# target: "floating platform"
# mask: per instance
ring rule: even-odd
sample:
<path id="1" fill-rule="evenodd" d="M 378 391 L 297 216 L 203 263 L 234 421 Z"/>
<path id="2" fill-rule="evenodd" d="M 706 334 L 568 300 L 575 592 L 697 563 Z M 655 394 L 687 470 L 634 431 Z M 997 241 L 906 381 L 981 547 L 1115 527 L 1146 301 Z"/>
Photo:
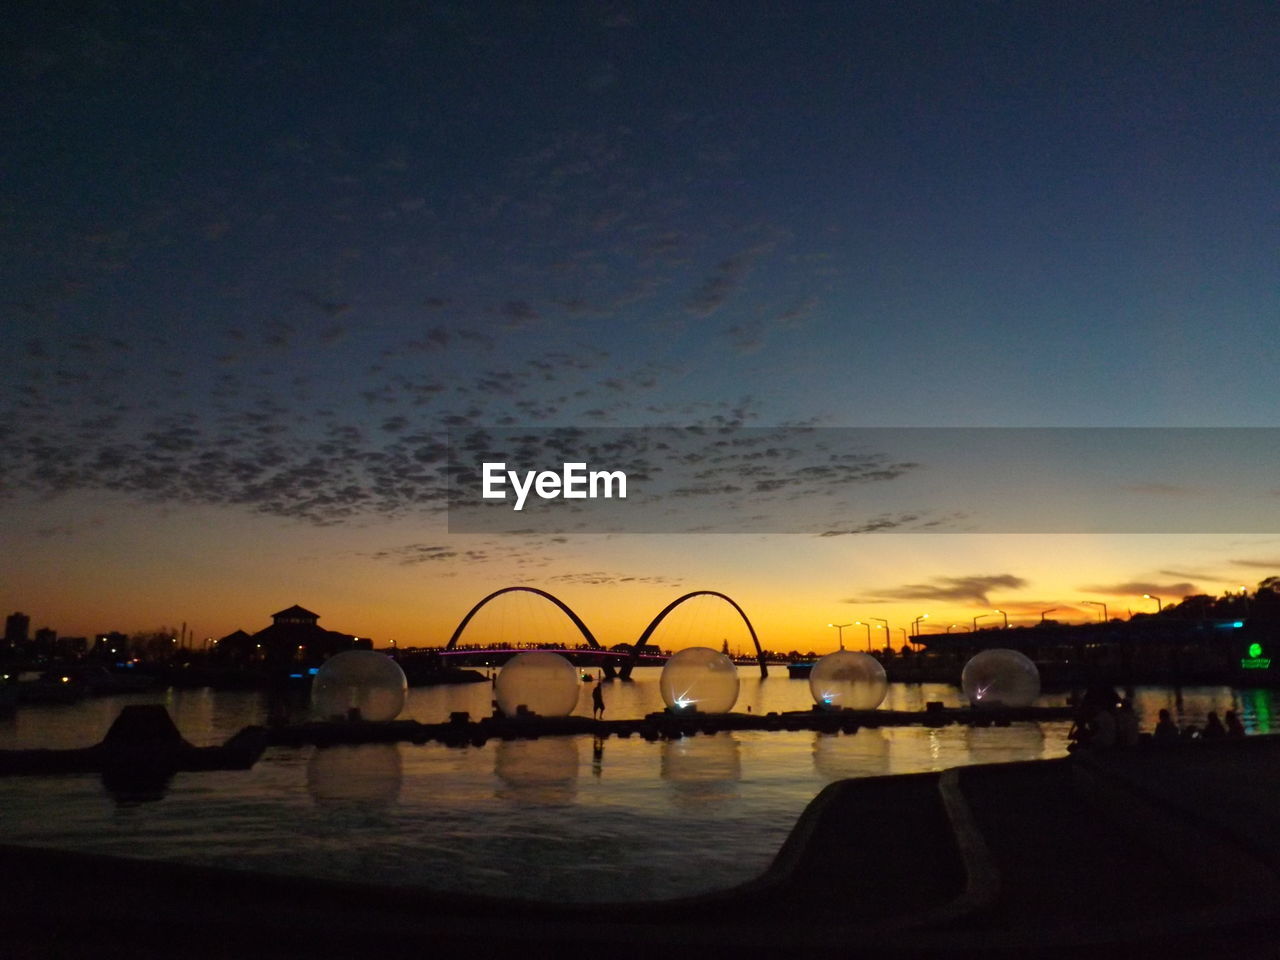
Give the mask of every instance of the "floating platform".
<path id="1" fill-rule="evenodd" d="M 75 773 L 102 773 L 126 779 L 133 775 L 152 776 L 191 771 L 250 769 L 268 746 L 265 728 L 247 727 L 220 746 L 197 747 L 184 740 L 162 705 L 134 705 L 124 707 L 102 741 L 88 748 L 8 750 L 0 751 L 0 775 L 29 775 Z"/>
<path id="2" fill-rule="evenodd" d="M 418 743 L 439 742 L 451 745 L 480 745 L 491 739 L 530 739 L 547 736 L 639 737 L 656 740 L 727 731 L 812 731 L 855 733 L 858 729 L 917 725 L 938 726 L 961 724 L 972 726 L 1000 726 L 1018 722 L 1068 721 L 1074 715 L 1071 707 L 1031 707 L 1023 708 L 934 708 L 923 711 L 840 711 L 818 710 L 760 714 L 742 713 L 712 714 L 658 712 L 637 720 L 599 720 L 575 716 L 553 718 L 492 716 L 473 721 L 466 713 L 455 714 L 450 722 L 426 725 L 415 721 L 368 722 L 364 721 L 323 721 L 274 728 L 266 732 L 270 746 L 288 746 L 402 742 Z"/>

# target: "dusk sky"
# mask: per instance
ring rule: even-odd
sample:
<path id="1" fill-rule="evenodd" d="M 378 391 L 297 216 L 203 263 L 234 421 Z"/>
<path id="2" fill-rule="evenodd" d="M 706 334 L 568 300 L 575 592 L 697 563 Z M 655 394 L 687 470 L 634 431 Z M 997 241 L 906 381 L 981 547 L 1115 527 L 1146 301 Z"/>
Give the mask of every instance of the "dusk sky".
<path id="1" fill-rule="evenodd" d="M 608 643 L 632 640 L 665 603 L 687 590 L 716 589 L 735 597 L 772 648 L 834 649 L 833 620 L 965 622 L 998 606 L 1020 620 L 1093 618 L 1092 598 L 1122 616 L 1192 593 L 1237 589 L 1280 571 L 1280 477 L 1257 485 L 1258 531 L 1156 534 L 1038 532 L 467 534 L 450 532 L 444 508 L 447 434 L 502 427 L 1277 427 L 1280 350 L 1280 7 L 1241 3 L 532 3 L 16 4 L 4 29 L 0 219 L 0 606 L 69 635 L 190 623 L 200 637 L 264 627 L 270 613 L 297 602 L 321 614 L 321 625 L 408 644 L 443 642 L 470 605 L 495 588 L 521 583 L 557 593 Z M 1175 466 L 1127 476 L 1124 493 L 1196 508 L 1216 492 Z M 712 610 L 658 642 L 717 642 L 734 627 Z M 555 620 L 531 600 L 485 622 L 512 641 L 518 616 Z M 1030 482 L 1008 499 L 1033 512 L 1041 492 Z M 853 486 L 899 483 L 893 472 L 848 478 Z M 877 517 L 850 510 L 846 530 L 873 529 Z"/>

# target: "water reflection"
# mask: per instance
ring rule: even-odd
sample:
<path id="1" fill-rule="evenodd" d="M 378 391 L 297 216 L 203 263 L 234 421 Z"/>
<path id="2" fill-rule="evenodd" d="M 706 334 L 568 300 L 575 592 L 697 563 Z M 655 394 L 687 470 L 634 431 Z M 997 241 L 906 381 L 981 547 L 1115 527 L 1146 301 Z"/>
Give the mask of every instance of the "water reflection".
<path id="1" fill-rule="evenodd" d="M 403 780 L 402 758 L 399 744 L 367 744 L 358 746 L 342 745 L 316 749 L 309 759 L 306 772 L 308 792 L 317 805 L 342 806 L 357 804 L 365 808 L 390 806 L 398 800 Z"/>
<path id="2" fill-rule="evenodd" d="M 495 749 L 494 770 L 498 782 L 495 791 L 496 797 L 518 803 L 543 806 L 572 804 L 576 798 L 579 764 L 578 739 L 569 737 L 545 737 L 533 740 L 498 741 Z"/>
<path id="3" fill-rule="evenodd" d="M 101 775 L 101 782 L 105 791 L 119 807 L 126 807 L 163 800 L 175 775 L 175 770 L 163 768 L 151 768 L 144 765 L 122 765 L 104 769 Z"/>
<path id="4" fill-rule="evenodd" d="M 1046 756 L 1044 731 L 1038 723 L 1020 722 L 1001 727 L 964 727 L 964 747 L 970 758 L 970 762 L 977 764 L 986 763 L 1011 762 L 1036 759 Z"/>
<path id="5" fill-rule="evenodd" d="M 661 745 L 660 776 L 672 786 L 672 798 L 676 805 L 698 807 L 730 800 L 736 797 L 738 782 L 741 778 L 740 742 L 730 733 L 720 733 L 710 736 L 695 736 L 663 741 Z"/>
<path id="6" fill-rule="evenodd" d="M 850 735 L 815 733 L 813 743 L 813 766 L 820 775 L 829 780 L 879 775 L 888 768 L 889 743 L 882 729 L 861 728 L 856 734 Z"/>

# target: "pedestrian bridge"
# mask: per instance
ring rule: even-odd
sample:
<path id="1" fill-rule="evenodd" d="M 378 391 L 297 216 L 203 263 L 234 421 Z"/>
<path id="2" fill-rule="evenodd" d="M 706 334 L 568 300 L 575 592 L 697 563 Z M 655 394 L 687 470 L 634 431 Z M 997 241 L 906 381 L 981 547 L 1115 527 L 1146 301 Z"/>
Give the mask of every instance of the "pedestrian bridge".
<path id="1" fill-rule="evenodd" d="M 506 594 L 521 592 L 533 594 L 549 601 L 568 617 L 584 638 L 585 647 L 559 650 L 578 666 L 599 666 L 609 676 L 617 675 L 627 680 L 637 665 L 666 662 L 659 651 L 648 644 L 654 631 L 681 604 L 697 597 L 708 596 L 719 598 L 731 606 L 742 619 L 751 637 L 762 678 L 768 675 L 767 661 L 754 628 L 744 610 L 730 596 L 714 590 L 697 590 L 682 595 L 664 607 L 641 632 L 630 650 L 621 651 L 605 650 L 580 616 L 559 598 L 539 588 L 524 586 L 509 586 L 495 591 L 478 601 L 461 620 L 441 653 L 458 664 L 477 661 L 453 659 L 466 655 L 479 656 L 476 650 L 458 646 L 458 642 L 477 613 L 490 602 Z M 519 648 L 495 647 L 490 655 L 509 657 L 523 650 Z"/>

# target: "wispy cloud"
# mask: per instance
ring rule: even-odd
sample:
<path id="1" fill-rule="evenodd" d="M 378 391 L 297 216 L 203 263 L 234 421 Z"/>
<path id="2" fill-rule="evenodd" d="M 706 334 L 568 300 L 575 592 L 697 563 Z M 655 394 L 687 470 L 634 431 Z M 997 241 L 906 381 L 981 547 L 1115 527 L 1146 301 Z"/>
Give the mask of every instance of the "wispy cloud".
<path id="1" fill-rule="evenodd" d="M 962 603 L 971 602 L 986 606 L 990 605 L 989 594 L 996 589 L 1019 589 L 1026 586 L 1028 582 L 1020 576 L 1006 573 L 955 577 L 936 577 L 932 582 L 908 584 L 897 587 L 876 590 L 867 598 L 846 598 L 841 602 L 853 604 L 887 602 L 906 600 L 931 600 Z"/>
<path id="2" fill-rule="evenodd" d="M 1193 582 L 1127 581 L 1118 583 L 1086 585 L 1078 588 L 1081 592 L 1126 597 L 1140 596 L 1147 594 L 1160 597 L 1162 601 L 1168 601 L 1204 592 Z"/>

